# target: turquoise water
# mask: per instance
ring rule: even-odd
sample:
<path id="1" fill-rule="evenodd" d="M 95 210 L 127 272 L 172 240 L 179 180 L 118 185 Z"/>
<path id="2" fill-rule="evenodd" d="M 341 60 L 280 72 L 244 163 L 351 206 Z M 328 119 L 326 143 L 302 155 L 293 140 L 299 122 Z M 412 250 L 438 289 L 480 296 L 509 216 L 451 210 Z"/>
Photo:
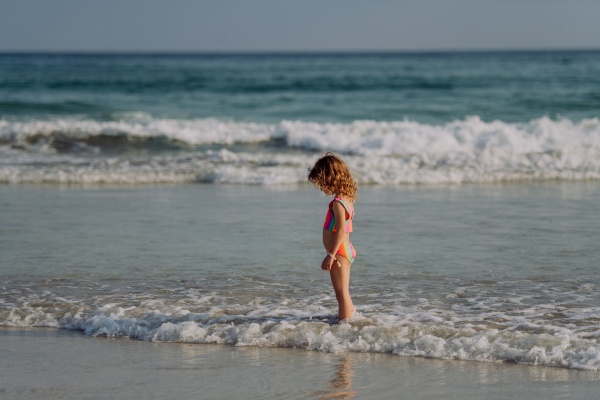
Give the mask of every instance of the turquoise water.
<path id="1" fill-rule="evenodd" d="M 109 55 L 64 54 L 0 55 L 0 117 L 26 117 L 82 115 L 93 119 L 110 120 L 120 113 L 145 112 L 157 118 L 225 118 L 237 121 L 277 123 L 282 120 L 297 120 L 317 122 L 351 122 L 355 120 L 395 121 L 407 118 L 421 123 L 440 124 L 477 114 L 484 121 L 526 122 L 544 116 L 569 118 L 576 121 L 597 116 L 600 105 L 600 52 L 515 52 L 507 53 L 356 54 L 206 55 Z"/>
<path id="2" fill-rule="evenodd" d="M 79 330 L 90 336 L 125 337 L 157 342 L 214 343 L 242 346 L 291 347 L 328 352 L 384 352 L 402 356 L 523 363 L 591 370 L 600 369 L 600 322 L 598 269 L 600 165 L 600 52 L 523 52 L 513 53 L 222 55 L 70 55 L 60 54 L 0 55 L 0 231 L 0 325 L 27 328 L 39 326 Z M 347 324 L 336 325 L 336 304 L 327 275 L 317 268 L 323 256 L 321 229 L 328 200 L 306 184 L 306 170 L 322 151 L 337 151 L 350 166 L 360 187 L 353 241 L 359 257 L 352 267 L 351 291 L 359 314 Z"/>
<path id="3" fill-rule="evenodd" d="M 329 150 L 344 154 L 360 184 L 468 183 L 600 179 L 600 52 L 519 52 L 513 53 L 213 55 L 126 55 L 58 54 L 0 55 L 0 183 L 134 184 L 195 182 L 262 185 L 297 184 L 305 181 L 305 172 L 317 153 Z"/>

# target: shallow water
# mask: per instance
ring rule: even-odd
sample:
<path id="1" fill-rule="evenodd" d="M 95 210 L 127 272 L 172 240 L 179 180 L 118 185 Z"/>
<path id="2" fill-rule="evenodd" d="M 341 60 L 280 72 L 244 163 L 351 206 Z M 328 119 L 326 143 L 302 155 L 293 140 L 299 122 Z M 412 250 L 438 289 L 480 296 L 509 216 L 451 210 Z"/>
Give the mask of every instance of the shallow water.
<path id="1" fill-rule="evenodd" d="M 358 256 L 352 267 L 351 290 L 358 313 L 348 324 L 335 325 L 336 303 L 327 274 L 318 268 L 323 254 L 320 233 L 328 199 L 307 186 L 284 186 L 272 188 L 201 185 L 89 188 L 30 186 L 0 186 L 2 259 L 0 263 L 0 325 L 20 327 L 45 326 L 81 330 L 89 336 L 129 337 L 151 341 L 233 344 L 237 346 L 294 347 L 329 352 L 362 352 L 483 361 L 505 361 L 593 370 L 600 368 L 600 321 L 598 265 L 599 244 L 597 200 L 600 184 L 592 181 L 536 184 L 386 187 L 362 187 L 352 237 Z"/>

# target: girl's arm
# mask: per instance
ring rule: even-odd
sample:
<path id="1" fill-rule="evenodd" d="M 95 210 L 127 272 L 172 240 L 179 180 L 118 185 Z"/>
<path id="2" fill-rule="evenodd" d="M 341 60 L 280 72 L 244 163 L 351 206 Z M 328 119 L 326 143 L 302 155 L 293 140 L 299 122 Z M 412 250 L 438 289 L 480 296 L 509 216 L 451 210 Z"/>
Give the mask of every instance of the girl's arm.
<path id="1" fill-rule="evenodd" d="M 336 231 L 334 234 L 333 241 L 329 252 L 335 255 L 337 252 L 343 241 L 344 236 L 346 227 L 346 211 L 343 205 L 339 201 L 335 201 L 332 205 L 332 212 L 334 213 L 336 224 Z M 332 265 L 340 266 L 327 254 L 322 264 L 322 269 L 331 270 Z"/>

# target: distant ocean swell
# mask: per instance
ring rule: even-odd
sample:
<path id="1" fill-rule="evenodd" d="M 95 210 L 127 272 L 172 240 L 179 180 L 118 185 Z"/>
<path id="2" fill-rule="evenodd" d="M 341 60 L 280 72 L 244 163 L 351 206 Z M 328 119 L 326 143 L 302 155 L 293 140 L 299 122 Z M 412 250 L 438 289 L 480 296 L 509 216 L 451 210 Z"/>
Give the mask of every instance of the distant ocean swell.
<path id="1" fill-rule="evenodd" d="M 568 119 L 554 120 L 544 117 L 525 123 L 485 122 L 476 116 L 442 125 L 429 125 L 407 120 L 390 122 L 358 121 L 349 124 L 288 121 L 272 124 L 221 121 L 216 119 L 181 120 L 153 118 L 144 114 L 133 114 L 114 121 L 102 121 L 86 119 L 18 120 L 0 120 L 0 183 L 116 183 L 120 184 L 194 182 L 249 184 L 292 184 L 305 181 L 305 170 L 322 151 L 331 150 L 344 155 L 360 184 L 407 184 L 600 179 L 600 121 L 596 118 L 575 122 Z"/>

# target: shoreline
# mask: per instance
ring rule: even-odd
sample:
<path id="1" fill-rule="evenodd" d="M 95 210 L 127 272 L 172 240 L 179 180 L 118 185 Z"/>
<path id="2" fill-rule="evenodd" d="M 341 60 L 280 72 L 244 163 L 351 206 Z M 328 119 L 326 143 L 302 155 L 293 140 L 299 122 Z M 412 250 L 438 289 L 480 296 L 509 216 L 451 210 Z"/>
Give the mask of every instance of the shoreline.
<path id="1" fill-rule="evenodd" d="M 54 329 L 0 327 L 0 353 L 3 361 L 0 365 L 0 394 L 36 398 L 81 398 L 93 394 L 93 398 L 127 398 L 147 395 L 155 397 L 170 396 L 211 399 L 223 398 L 223 393 L 232 398 L 361 398 L 382 399 L 394 397 L 401 393 L 408 398 L 472 399 L 486 397 L 557 398 L 570 396 L 576 398 L 593 398 L 600 376 L 599 372 L 507 363 L 492 363 L 403 357 L 377 353 L 348 353 L 336 354 L 306 351 L 301 349 L 215 346 L 174 343 L 167 344 L 134 340 L 85 337 L 82 332 Z"/>

